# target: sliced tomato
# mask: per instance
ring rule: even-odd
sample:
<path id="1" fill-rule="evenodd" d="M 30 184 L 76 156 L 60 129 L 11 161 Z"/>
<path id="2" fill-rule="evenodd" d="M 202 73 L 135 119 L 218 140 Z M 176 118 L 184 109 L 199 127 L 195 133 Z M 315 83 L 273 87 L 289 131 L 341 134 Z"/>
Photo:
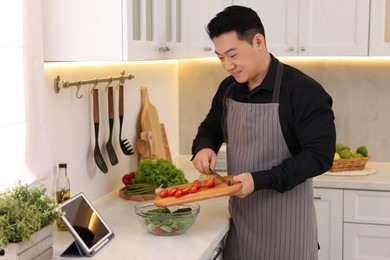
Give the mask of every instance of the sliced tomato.
<path id="1" fill-rule="evenodd" d="M 196 193 L 198 190 L 196 186 L 191 186 L 189 192 L 190 193 Z"/>
<path id="2" fill-rule="evenodd" d="M 207 180 L 206 185 L 208 188 L 211 188 L 215 186 L 215 178 L 213 177 L 211 177 Z"/>
<path id="3" fill-rule="evenodd" d="M 183 194 L 181 189 L 177 189 L 177 190 L 174 195 L 176 198 L 180 198 Z"/>
<path id="4" fill-rule="evenodd" d="M 186 195 L 190 192 L 190 188 L 183 188 L 182 190 L 182 194 L 185 195 Z"/>
<path id="5" fill-rule="evenodd" d="M 170 197 L 171 196 L 174 196 L 176 192 L 178 189 L 178 187 L 173 187 L 175 188 L 170 189 L 168 193 Z"/>
<path id="6" fill-rule="evenodd" d="M 162 190 L 158 193 L 159 197 L 164 198 L 168 196 L 168 190 L 164 189 L 165 190 Z"/>

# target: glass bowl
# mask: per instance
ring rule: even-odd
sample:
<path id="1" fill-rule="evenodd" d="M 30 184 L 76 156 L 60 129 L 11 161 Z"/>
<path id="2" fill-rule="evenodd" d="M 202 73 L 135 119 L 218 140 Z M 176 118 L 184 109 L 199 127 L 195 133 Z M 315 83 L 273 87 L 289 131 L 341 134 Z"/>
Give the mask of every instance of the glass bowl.
<path id="1" fill-rule="evenodd" d="M 180 205 L 167 207 L 168 208 L 161 208 L 154 205 L 154 203 L 149 201 L 150 202 L 144 202 L 138 203 L 134 206 L 135 212 L 139 221 L 146 230 L 153 234 L 163 236 L 167 236 L 178 235 L 183 233 L 189 229 L 193 224 L 199 214 L 200 208 L 199 204 L 195 203 L 188 203 Z"/>

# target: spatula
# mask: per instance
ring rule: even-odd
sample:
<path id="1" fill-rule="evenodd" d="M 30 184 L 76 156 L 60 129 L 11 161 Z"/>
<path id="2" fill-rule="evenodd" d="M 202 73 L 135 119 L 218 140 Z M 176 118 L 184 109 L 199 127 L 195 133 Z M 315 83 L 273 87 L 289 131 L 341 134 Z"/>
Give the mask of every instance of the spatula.
<path id="1" fill-rule="evenodd" d="M 122 83 L 119 87 L 119 112 L 118 110 L 120 126 L 119 133 L 119 140 L 122 151 L 125 155 L 130 155 L 134 154 L 134 150 L 132 149 L 130 144 L 127 139 L 122 140 L 122 129 L 124 110 L 123 91 L 123 86 Z"/>
<path id="2" fill-rule="evenodd" d="M 94 121 L 95 139 L 94 158 L 96 163 L 98 167 L 103 173 L 107 173 L 108 169 L 100 150 L 99 145 L 98 139 L 99 133 L 99 103 L 98 98 L 99 100 L 98 93 L 98 89 L 94 89 L 93 92 L 93 117 Z"/>
<path id="3" fill-rule="evenodd" d="M 113 89 L 112 87 L 108 87 L 108 106 L 109 126 L 109 138 L 106 144 L 106 149 L 112 166 L 118 164 L 118 159 L 115 152 L 114 148 L 112 144 L 112 133 L 114 121 L 114 113 L 113 94 Z"/>

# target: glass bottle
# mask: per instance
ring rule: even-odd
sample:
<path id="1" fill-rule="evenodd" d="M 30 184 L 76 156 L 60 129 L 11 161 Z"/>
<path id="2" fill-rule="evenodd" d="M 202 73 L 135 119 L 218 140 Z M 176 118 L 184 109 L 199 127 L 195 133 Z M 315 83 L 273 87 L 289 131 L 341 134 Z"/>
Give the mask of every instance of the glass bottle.
<path id="1" fill-rule="evenodd" d="M 67 175 L 67 164 L 65 163 L 59 163 L 58 175 L 55 182 L 55 202 L 59 204 L 60 203 L 70 198 L 70 182 Z M 62 222 L 61 220 L 57 220 L 56 223 L 60 230 L 66 230 L 66 228 Z"/>

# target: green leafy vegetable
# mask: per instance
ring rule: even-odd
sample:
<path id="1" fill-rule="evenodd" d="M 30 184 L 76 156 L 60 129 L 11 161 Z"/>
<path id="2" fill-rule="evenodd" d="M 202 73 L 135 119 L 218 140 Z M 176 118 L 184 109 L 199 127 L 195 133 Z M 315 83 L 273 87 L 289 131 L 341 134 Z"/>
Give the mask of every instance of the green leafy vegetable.
<path id="1" fill-rule="evenodd" d="M 177 168 L 176 166 L 169 161 L 164 159 L 160 159 L 154 160 L 145 159 L 140 162 L 138 167 L 135 172 L 135 178 L 137 183 L 145 183 L 158 185 L 162 184 L 166 184 L 169 186 L 174 186 L 188 183 L 188 180 L 186 179 L 182 170 Z"/>

